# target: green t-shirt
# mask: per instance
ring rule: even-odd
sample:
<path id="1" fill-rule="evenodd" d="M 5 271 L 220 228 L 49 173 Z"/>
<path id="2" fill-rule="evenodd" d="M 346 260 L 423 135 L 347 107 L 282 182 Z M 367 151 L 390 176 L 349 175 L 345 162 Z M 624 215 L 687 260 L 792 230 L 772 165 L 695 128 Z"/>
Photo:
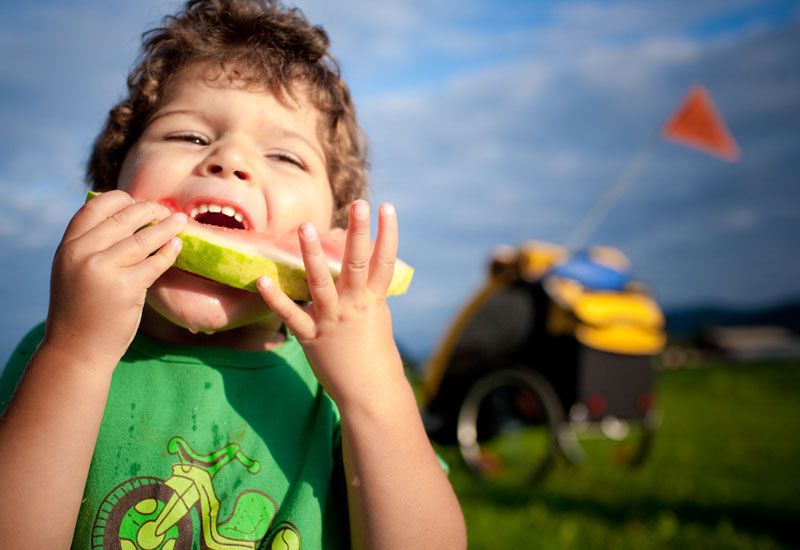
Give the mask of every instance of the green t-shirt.
<path id="1" fill-rule="evenodd" d="M 345 482 L 341 454 L 340 418 L 334 403 L 318 384 L 296 339 L 290 336 L 285 344 L 270 352 L 252 352 L 215 348 L 167 346 L 139 334 L 115 370 L 79 514 L 73 548 L 171 549 L 194 548 L 244 549 L 255 548 L 305 549 L 347 547 L 349 538 Z M 0 408 L 4 410 L 31 355 L 45 334 L 43 324 L 29 333 L 14 352 L 0 380 Z"/>

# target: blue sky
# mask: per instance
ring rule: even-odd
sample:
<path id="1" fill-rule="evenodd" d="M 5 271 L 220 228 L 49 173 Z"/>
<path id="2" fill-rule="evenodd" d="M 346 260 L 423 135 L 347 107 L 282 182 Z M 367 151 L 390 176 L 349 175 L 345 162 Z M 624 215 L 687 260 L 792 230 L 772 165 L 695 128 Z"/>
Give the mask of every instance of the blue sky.
<path id="1" fill-rule="evenodd" d="M 661 141 L 635 183 L 589 240 L 619 247 L 632 259 L 635 274 L 652 285 L 664 307 L 701 303 L 754 306 L 800 296 L 800 184 L 800 1 L 643 2 L 423 1 L 311 0 L 298 3 L 311 20 L 326 27 L 359 107 L 360 119 L 370 139 L 372 201 L 394 201 L 401 218 L 401 256 L 418 269 L 409 295 L 392 299 L 397 339 L 418 357 L 424 357 L 483 277 L 486 258 L 495 245 L 535 239 L 564 243 L 576 223 L 668 116 L 692 83 L 705 83 L 743 150 L 742 160 L 734 165 Z M 83 199 L 82 167 L 106 111 L 122 94 L 125 76 L 137 52 L 140 33 L 178 5 L 171 1 L 35 0 L 17 3 L 0 1 L 0 189 L 0 298 L 6 309 L 0 325 L 0 356 L 7 357 L 17 339 L 46 313 L 50 258 L 66 223 Z"/>

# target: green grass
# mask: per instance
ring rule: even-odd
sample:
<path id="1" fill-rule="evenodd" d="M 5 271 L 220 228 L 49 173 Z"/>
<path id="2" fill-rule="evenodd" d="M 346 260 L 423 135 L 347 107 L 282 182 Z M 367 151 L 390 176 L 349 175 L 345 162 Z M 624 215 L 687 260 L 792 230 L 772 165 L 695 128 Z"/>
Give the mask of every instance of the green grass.
<path id="1" fill-rule="evenodd" d="M 800 361 L 785 361 L 755 364 L 710 364 L 701 369 L 659 372 L 656 401 L 663 417 L 650 456 L 643 466 L 634 470 L 615 465 L 609 458 L 608 442 L 589 442 L 586 461 L 578 467 L 568 467 L 563 459 L 543 484 L 499 487 L 483 483 L 470 476 L 453 448 L 436 448 L 451 465 L 451 478 L 467 519 L 471 548 L 560 548 L 638 548 L 783 548 L 800 546 L 800 526 L 800 455 Z"/>

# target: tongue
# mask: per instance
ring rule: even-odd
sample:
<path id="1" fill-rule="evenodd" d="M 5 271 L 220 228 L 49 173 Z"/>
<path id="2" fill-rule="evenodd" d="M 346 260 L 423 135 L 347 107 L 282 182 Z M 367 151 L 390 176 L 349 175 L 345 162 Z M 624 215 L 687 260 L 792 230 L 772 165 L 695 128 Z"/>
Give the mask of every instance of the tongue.
<path id="1" fill-rule="evenodd" d="M 244 229 L 245 227 L 243 223 L 230 216 L 221 213 L 207 212 L 199 215 L 194 219 L 198 222 L 204 224 L 230 228 L 237 229 Z"/>

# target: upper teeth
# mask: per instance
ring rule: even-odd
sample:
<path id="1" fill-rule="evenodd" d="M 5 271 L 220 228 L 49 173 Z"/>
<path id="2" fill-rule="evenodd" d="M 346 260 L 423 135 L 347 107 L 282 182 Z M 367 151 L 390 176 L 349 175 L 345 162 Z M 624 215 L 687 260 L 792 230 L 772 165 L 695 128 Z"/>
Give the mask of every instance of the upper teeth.
<path id="1" fill-rule="evenodd" d="M 207 212 L 220 213 L 233 218 L 239 222 L 243 222 L 244 217 L 242 213 L 230 206 L 222 206 L 218 204 L 200 204 L 200 205 L 192 209 L 189 216 L 194 219 L 199 215 Z"/>

